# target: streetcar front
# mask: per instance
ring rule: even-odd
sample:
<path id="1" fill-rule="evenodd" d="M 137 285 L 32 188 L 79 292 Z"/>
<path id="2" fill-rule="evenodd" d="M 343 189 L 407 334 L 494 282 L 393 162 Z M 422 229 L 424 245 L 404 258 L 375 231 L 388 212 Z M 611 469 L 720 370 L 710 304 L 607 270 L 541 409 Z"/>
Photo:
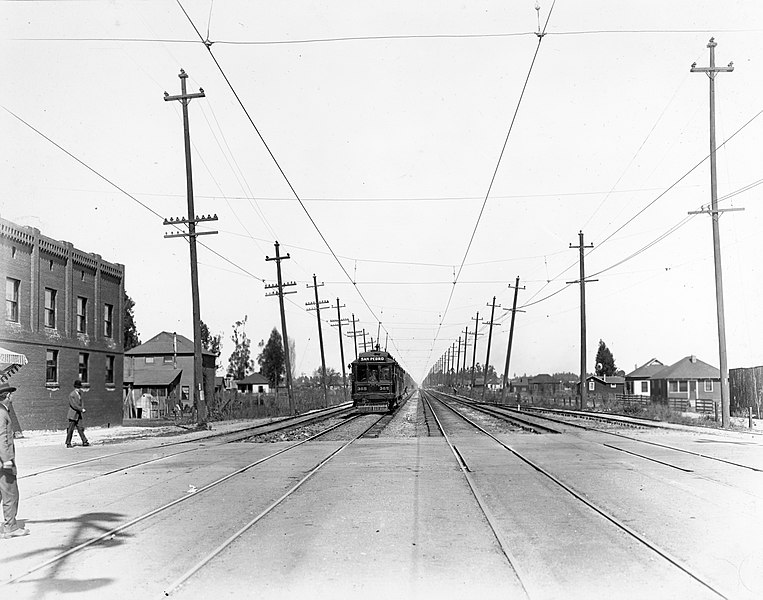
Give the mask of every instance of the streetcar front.
<path id="1" fill-rule="evenodd" d="M 398 396 L 396 388 L 396 362 L 385 352 L 373 352 L 361 353 L 357 360 L 352 363 L 352 387 L 351 394 L 354 408 L 359 412 L 389 412 L 397 406 Z"/>

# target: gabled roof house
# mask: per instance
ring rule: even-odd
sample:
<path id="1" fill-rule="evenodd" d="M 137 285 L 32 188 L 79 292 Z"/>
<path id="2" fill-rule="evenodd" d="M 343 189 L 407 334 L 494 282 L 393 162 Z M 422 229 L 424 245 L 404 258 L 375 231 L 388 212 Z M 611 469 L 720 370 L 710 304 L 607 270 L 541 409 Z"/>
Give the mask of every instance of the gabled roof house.
<path id="1" fill-rule="evenodd" d="M 651 376 L 651 397 L 653 401 L 674 404 L 684 410 L 688 408 L 696 410 L 712 410 L 713 403 L 720 401 L 720 373 L 719 369 L 700 360 L 695 355 L 690 355 L 669 366 L 662 369 Z"/>
<path id="2" fill-rule="evenodd" d="M 651 396 L 651 379 L 653 375 L 665 368 L 664 364 L 656 358 L 653 358 L 633 371 L 625 375 L 625 393 L 630 395 L 647 396 Z"/>

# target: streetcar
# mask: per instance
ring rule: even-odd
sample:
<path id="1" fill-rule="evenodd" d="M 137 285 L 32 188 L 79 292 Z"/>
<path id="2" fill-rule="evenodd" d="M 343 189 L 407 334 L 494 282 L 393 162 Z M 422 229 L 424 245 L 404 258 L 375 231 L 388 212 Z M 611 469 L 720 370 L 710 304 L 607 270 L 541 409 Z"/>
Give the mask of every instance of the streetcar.
<path id="1" fill-rule="evenodd" d="M 390 412 L 394 410 L 407 392 L 407 388 L 411 381 L 407 374 L 392 356 L 377 345 L 376 349 L 360 353 L 357 359 L 350 364 L 351 372 L 351 396 L 354 408 L 359 412 Z"/>

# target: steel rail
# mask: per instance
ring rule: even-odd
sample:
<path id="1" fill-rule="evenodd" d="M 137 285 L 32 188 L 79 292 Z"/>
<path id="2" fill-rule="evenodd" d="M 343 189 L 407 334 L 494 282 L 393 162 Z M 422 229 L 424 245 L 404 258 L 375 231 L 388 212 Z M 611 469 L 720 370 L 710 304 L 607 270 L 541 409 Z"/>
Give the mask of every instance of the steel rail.
<path id="1" fill-rule="evenodd" d="M 763 472 L 763 469 L 728 460 L 694 451 L 652 441 L 640 439 L 616 432 L 590 427 L 576 423 L 570 423 L 561 419 L 556 418 L 545 415 L 535 415 L 539 418 L 549 420 L 553 422 L 564 424 L 590 431 L 607 434 L 624 439 L 671 450 L 676 452 L 683 453 L 723 463 L 757 472 Z M 606 422 L 620 423 L 617 419 L 609 420 L 605 417 L 596 419 Z M 645 424 L 644 427 L 654 427 L 662 429 L 672 429 L 655 425 Z M 574 418 L 576 417 L 575 412 L 569 413 L 562 413 Z M 513 411 L 515 410 L 507 407 L 502 410 Z"/>
<path id="2" fill-rule="evenodd" d="M 516 559 L 510 551 L 510 543 L 505 538 L 496 520 L 478 489 L 476 484 L 464 459 L 447 434 L 440 420 L 426 396 L 437 397 L 431 392 L 422 390 L 421 397 L 428 407 L 436 422 L 438 427 L 456 460 L 478 505 L 483 513 L 501 549 L 527 598 L 531 597 L 525 585 L 525 581 L 529 579 L 521 570 Z"/>
<path id="3" fill-rule="evenodd" d="M 639 533 L 616 517 L 597 505 L 593 502 L 535 462 L 523 455 L 500 440 L 495 436 L 445 402 L 440 401 L 442 405 L 446 407 L 480 431 L 488 436 L 505 449 L 536 471 L 543 475 L 605 519 L 673 565 L 700 584 L 721 598 L 727 600 L 734 596 L 724 594 L 700 576 L 692 571 L 688 566 L 665 550 L 652 543 Z"/>
<path id="4" fill-rule="evenodd" d="M 382 415 L 366 429 L 354 438 L 348 441 L 320 461 L 313 469 L 291 488 L 222 543 L 216 548 L 168 586 L 163 593 L 163 597 L 169 596 L 182 585 L 210 562 L 252 527 L 293 494 L 317 472 L 337 455 L 350 445 L 360 439 L 386 415 Z"/>
<path id="5" fill-rule="evenodd" d="M 213 488 L 238 475 L 254 467 L 275 457 L 324 435 L 361 417 L 363 415 L 357 415 L 348 420 L 338 424 L 305 439 L 295 443 L 236 470 L 200 488 L 192 494 L 186 494 L 170 502 L 132 519 L 97 536 L 79 544 L 36 565 L 15 576 L 0 583 L 0 586 L 5 586 L 18 581 L 65 558 L 94 545 L 168 509 Z"/>
<path id="6" fill-rule="evenodd" d="M 181 440 L 150 446 L 120 451 L 87 458 L 82 460 L 46 468 L 19 476 L 18 479 L 24 479 L 109 458 L 127 454 L 160 449 L 178 445 L 200 442 L 228 436 L 233 437 L 238 436 L 242 439 L 260 434 L 255 431 L 265 429 L 264 433 L 269 433 L 321 420 L 327 417 L 351 411 L 351 407 L 345 406 L 347 402 L 317 412 L 300 415 L 296 417 L 287 417 L 233 431 L 215 433 L 192 439 Z M 167 456 L 171 456 L 185 452 L 181 451 Z M 221 443 L 227 443 L 238 440 L 234 439 Z"/>

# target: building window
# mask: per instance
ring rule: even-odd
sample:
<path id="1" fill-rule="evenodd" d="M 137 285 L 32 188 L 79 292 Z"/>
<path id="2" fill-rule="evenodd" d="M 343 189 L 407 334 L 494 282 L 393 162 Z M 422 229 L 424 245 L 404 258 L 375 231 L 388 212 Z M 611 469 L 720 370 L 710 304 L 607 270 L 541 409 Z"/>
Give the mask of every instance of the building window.
<path id="1" fill-rule="evenodd" d="M 642 381 L 641 384 L 641 392 L 644 393 L 649 393 L 649 382 L 645 381 Z"/>
<path id="2" fill-rule="evenodd" d="M 49 270 L 52 271 L 54 266 L 54 262 L 53 260 L 49 260 Z"/>
<path id="3" fill-rule="evenodd" d="M 87 383 L 89 381 L 88 377 L 89 357 L 89 353 L 79 353 L 79 360 L 78 377 L 83 383 Z"/>
<path id="4" fill-rule="evenodd" d="M 19 322 L 19 293 L 20 281 L 12 278 L 6 278 L 6 320 L 14 322 Z"/>
<path id="5" fill-rule="evenodd" d="M 114 371 L 115 357 L 106 355 L 106 377 L 105 382 L 112 385 L 115 383 L 114 376 Z"/>
<path id="6" fill-rule="evenodd" d="M 56 290 L 49 288 L 45 288 L 44 322 L 45 327 L 52 328 L 56 328 L 56 298 L 57 294 Z"/>
<path id="7" fill-rule="evenodd" d="M 688 391 L 688 382 L 686 381 L 679 381 L 678 384 L 678 391 L 681 393 L 687 393 Z"/>
<path id="8" fill-rule="evenodd" d="M 190 388 L 189 386 L 181 386 L 181 399 L 184 400 L 189 400 Z"/>
<path id="9" fill-rule="evenodd" d="M 58 383 L 58 350 L 48 349 L 46 352 L 46 383 Z"/>
<path id="10" fill-rule="evenodd" d="M 171 364 L 175 361 L 174 360 L 172 355 L 164 355 L 163 358 L 163 363 L 166 364 Z"/>
<path id="11" fill-rule="evenodd" d="M 688 393 L 688 381 L 669 381 L 669 392 L 674 393 Z"/>
<path id="12" fill-rule="evenodd" d="M 82 333 L 87 333 L 87 298 L 83 297 L 77 297 L 77 332 Z"/>
<path id="13" fill-rule="evenodd" d="M 11 251 L 11 258 L 14 259 L 16 258 L 17 250 L 18 249 L 14 246 L 12 246 Z"/>
<path id="14" fill-rule="evenodd" d="M 712 392 L 713 390 L 713 381 L 711 380 L 705 380 L 704 383 L 704 391 L 707 392 Z"/>
<path id="15" fill-rule="evenodd" d="M 588 390 L 590 391 L 594 391 L 595 389 L 595 382 L 592 380 L 588 382 Z"/>
<path id="16" fill-rule="evenodd" d="M 104 336 L 108 338 L 113 338 L 113 305 L 109 304 L 104 304 Z"/>
<path id="17" fill-rule="evenodd" d="M 81 281 L 84 282 L 85 280 L 85 271 L 83 271 L 85 270 L 81 271 Z"/>
<path id="18" fill-rule="evenodd" d="M 146 356 L 145 359 L 145 363 L 148 364 L 153 364 L 154 362 L 154 357 L 152 356 Z"/>

